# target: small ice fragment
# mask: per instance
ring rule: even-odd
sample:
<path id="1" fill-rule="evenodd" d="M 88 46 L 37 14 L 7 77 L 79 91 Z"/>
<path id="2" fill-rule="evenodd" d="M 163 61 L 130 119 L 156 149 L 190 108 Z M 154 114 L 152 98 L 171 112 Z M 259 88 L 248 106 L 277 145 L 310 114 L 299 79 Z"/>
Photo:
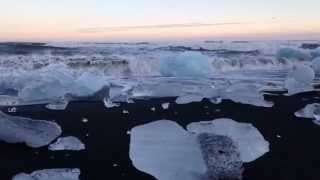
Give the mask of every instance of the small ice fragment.
<path id="1" fill-rule="evenodd" d="M 310 104 L 308 105 L 304 108 L 296 112 L 295 111 L 295 115 L 296 117 L 307 118 L 313 119 L 313 122 L 318 125 L 319 125 L 320 119 L 320 104 L 318 103 L 313 103 L 315 104 Z"/>
<path id="2" fill-rule="evenodd" d="M 192 123 L 187 126 L 188 131 L 193 132 L 198 134 L 205 133 L 210 133 L 223 136 L 226 136 L 232 139 L 236 144 L 239 149 L 241 158 L 243 162 L 249 162 L 253 161 L 257 159 L 269 151 L 269 144 L 255 127 L 251 124 L 243 123 L 239 123 L 230 119 L 217 119 L 210 122 L 204 122 Z"/>
<path id="3" fill-rule="evenodd" d="M 282 136 L 278 134 L 275 136 L 278 138 L 282 138 Z"/>
<path id="4" fill-rule="evenodd" d="M 315 58 L 312 62 L 312 67 L 315 72 L 320 74 L 320 57 Z"/>
<path id="5" fill-rule="evenodd" d="M 194 102 L 201 102 L 204 98 L 203 96 L 195 95 L 184 95 L 186 96 L 181 96 L 176 99 L 176 103 L 179 104 L 186 104 Z"/>
<path id="6" fill-rule="evenodd" d="M 11 179 L 14 180 L 79 180 L 80 173 L 81 173 L 79 169 L 48 169 L 44 170 L 41 170 L 35 171 L 30 174 L 22 173 L 16 175 Z"/>
<path id="7" fill-rule="evenodd" d="M 68 105 L 68 102 L 67 101 L 64 101 L 62 102 L 47 104 L 45 107 L 48 109 L 53 110 L 65 110 Z"/>
<path id="8" fill-rule="evenodd" d="M 163 103 L 162 106 L 162 108 L 166 110 L 167 109 L 169 108 L 170 104 L 171 103 Z"/>
<path id="9" fill-rule="evenodd" d="M 42 120 L 36 120 L 28 118 L 10 116 L 0 111 L 0 140 L 10 143 L 26 143 L 26 145 L 30 147 L 37 148 L 42 147 L 47 145 L 59 136 L 62 132 L 62 131 L 59 125 L 53 122 Z"/>
<path id="10" fill-rule="evenodd" d="M 156 108 L 154 107 L 153 106 L 150 110 L 154 112 L 156 111 Z"/>
<path id="11" fill-rule="evenodd" d="M 86 122 L 90 121 L 86 118 L 82 118 L 82 122 L 84 123 L 88 123 Z"/>
<path id="12" fill-rule="evenodd" d="M 289 96 L 290 95 L 313 90 L 312 81 L 313 81 L 315 77 L 315 73 L 313 69 L 311 67 L 304 65 L 298 65 L 300 66 L 295 65 L 292 70 L 293 71 L 289 72 L 288 76 L 285 82 L 285 86 L 288 91 Z"/>
<path id="13" fill-rule="evenodd" d="M 123 110 L 122 113 L 125 114 L 129 114 L 129 111 L 125 110 Z"/>
<path id="14" fill-rule="evenodd" d="M 78 138 L 70 136 L 71 137 L 66 137 L 60 138 L 55 142 L 54 143 L 49 145 L 49 150 L 54 151 L 69 150 L 76 151 L 80 151 L 85 149 L 85 146 Z"/>
<path id="15" fill-rule="evenodd" d="M 110 100 L 106 98 L 104 98 L 103 101 L 106 108 L 110 108 L 119 107 L 120 105 L 121 104 L 114 103 Z"/>

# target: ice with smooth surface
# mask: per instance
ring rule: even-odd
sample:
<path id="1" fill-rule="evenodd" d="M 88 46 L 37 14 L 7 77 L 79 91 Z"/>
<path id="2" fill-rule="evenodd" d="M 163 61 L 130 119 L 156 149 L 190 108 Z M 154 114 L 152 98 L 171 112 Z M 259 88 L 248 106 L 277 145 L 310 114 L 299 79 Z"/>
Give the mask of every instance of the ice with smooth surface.
<path id="1" fill-rule="evenodd" d="M 22 173 L 16 175 L 11 179 L 14 180 L 79 180 L 80 173 L 81 173 L 79 169 L 44 169 L 46 170 L 41 170 L 35 171 L 30 174 Z"/>
<path id="2" fill-rule="evenodd" d="M 175 56 L 171 56 L 162 58 L 160 62 L 160 71 L 162 75 L 167 76 L 173 76 L 182 77 L 186 76 L 197 77 L 208 77 L 208 75 L 212 74 L 213 70 L 212 69 L 212 64 L 210 64 L 209 59 L 208 57 L 204 55 L 199 52 L 185 52 Z"/>
<path id="3" fill-rule="evenodd" d="M 197 138 L 183 129 L 183 128 L 173 121 L 163 120 L 136 127 L 131 130 L 130 153 L 130 158 L 137 169 L 152 175 L 159 180 L 175 180 L 179 179 L 190 180 L 198 180 L 200 175 L 206 173 L 207 169 L 204 162 Z"/>
<path id="4" fill-rule="evenodd" d="M 70 136 L 68 137 L 62 137 L 57 139 L 57 141 L 49 145 L 49 150 L 54 151 L 69 150 L 76 151 L 80 151 L 85 149 L 85 145 L 76 137 Z"/>
<path id="5" fill-rule="evenodd" d="M 320 57 L 316 57 L 318 58 L 313 59 L 312 63 L 312 67 L 315 72 L 320 74 Z"/>
<path id="6" fill-rule="evenodd" d="M 24 143 L 30 147 L 37 148 L 45 146 L 52 142 L 55 139 L 62 133 L 61 127 L 57 123 L 49 121 L 42 120 L 38 120 L 27 118 L 11 116 L 4 113 L 0 111 L 0 140 L 9 143 Z"/>
<path id="7" fill-rule="evenodd" d="M 315 78 L 315 73 L 313 69 L 309 66 L 305 65 L 295 65 L 292 69 L 290 73 L 289 71 L 287 78 L 285 82 L 285 86 L 288 91 L 289 96 L 290 95 L 295 94 L 302 92 L 311 91 L 315 88 L 313 88 L 312 83 Z"/>
<path id="8" fill-rule="evenodd" d="M 304 108 L 296 112 L 295 111 L 295 116 L 304 118 L 308 118 L 313 119 L 313 122 L 318 125 L 320 125 L 320 105 L 319 103 L 315 103 L 313 104 L 309 104 Z"/>
<path id="9" fill-rule="evenodd" d="M 226 136 L 232 139 L 236 144 L 239 150 L 241 158 L 243 162 L 249 162 L 253 161 L 257 159 L 269 151 L 269 142 L 265 140 L 259 131 L 251 124 L 243 123 L 239 123 L 233 120 L 229 119 L 217 119 L 210 122 L 202 122 L 192 123 L 187 126 L 187 130 L 198 134 L 205 133 L 210 133 L 223 136 Z"/>

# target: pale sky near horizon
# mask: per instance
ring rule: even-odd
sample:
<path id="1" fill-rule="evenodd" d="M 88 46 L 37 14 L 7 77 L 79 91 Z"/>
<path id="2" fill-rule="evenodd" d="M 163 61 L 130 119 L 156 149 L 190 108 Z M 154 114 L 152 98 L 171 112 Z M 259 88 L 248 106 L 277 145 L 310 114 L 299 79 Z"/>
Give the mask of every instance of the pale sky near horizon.
<path id="1" fill-rule="evenodd" d="M 320 39 L 320 0 L 196 0 L 54 0 L 0 0 L 0 41 L 67 41 L 71 40 L 88 41 L 112 41 L 117 40 L 122 41 L 186 39 L 221 39 L 225 38 L 234 39 Z"/>

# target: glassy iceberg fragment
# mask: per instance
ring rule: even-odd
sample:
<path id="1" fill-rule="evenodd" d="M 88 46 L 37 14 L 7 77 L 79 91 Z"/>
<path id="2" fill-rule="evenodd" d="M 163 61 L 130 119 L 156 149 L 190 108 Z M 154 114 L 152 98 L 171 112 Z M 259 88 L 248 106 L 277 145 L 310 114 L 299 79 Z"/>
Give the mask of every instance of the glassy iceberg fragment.
<path id="1" fill-rule="evenodd" d="M 44 170 L 41 170 L 35 171 L 30 174 L 22 173 L 16 175 L 11 179 L 14 180 L 79 180 L 80 173 L 81 173 L 79 169 L 48 169 Z"/>
<path id="2" fill-rule="evenodd" d="M 253 125 L 245 123 L 239 123 L 230 119 L 217 119 L 210 122 L 204 122 L 192 123 L 187 126 L 188 131 L 193 132 L 199 134 L 206 133 L 210 133 L 223 136 L 226 136 L 233 140 L 239 150 L 241 159 L 244 162 L 249 162 L 253 161 L 257 159 L 269 151 L 269 144 L 260 133 Z"/>
<path id="3" fill-rule="evenodd" d="M 320 57 L 315 58 L 312 62 L 312 67 L 315 72 L 316 73 L 320 74 Z"/>
<path id="4" fill-rule="evenodd" d="M 315 74 L 314 70 L 310 67 L 305 65 L 295 65 L 292 69 L 290 73 L 289 71 L 287 78 L 285 82 L 285 87 L 288 91 L 288 93 L 289 95 L 296 94 L 301 92 L 312 91 L 313 89 L 312 83 L 315 78 Z"/>
<path id="5" fill-rule="evenodd" d="M 211 74 L 213 73 L 212 68 L 212 64 L 210 64 L 208 57 L 199 52 L 195 52 L 187 51 L 176 56 L 172 56 L 166 57 L 161 59 L 160 64 L 160 71 L 163 76 L 167 76 L 186 77 L 190 76 L 193 77 L 207 77 Z"/>
<path id="6" fill-rule="evenodd" d="M 53 110 L 65 110 L 67 107 L 69 103 L 70 102 L 64 101 L 62 101 L 60 102 L 47 104 L 45 107 L 48 109 Z"/>
<path id="7" fill-rule="evenodd" d="M 71 136 L 67 137 L 58 138 L 57 141 L 51 144 L 50 144 L 48 149 L 52 151 L 70 150 L 71 151 L 80 151 L 85 149 L 85 145 L 76 137 Z"/>
<path id="8" fill-rule="evenodd" d="M 297 117 L 308 118 L 313 119 L 313 122 L 318 125 L 320 125 L 320 104 L 318 103 L 313 103 L 315 104 L 310 104 L 308 105 L 304 108 L 296 112 L 295 111 L 295 116 Z"/>
<path id="9" fill-rule="evenodd" d="M 162 120 L 133 128 L 130 134 L 131 138 L 130 147 L 130 157 L 135 167 L 139 170 L 152 175 L 159 180 L 172 180 L 176 179 L 193 180 L 198 180 L 201 175 L 206 173 L 207 169 L 204 162 L 199 144 L 196 137 L 186 131 L 176 123 L 172 121 Z"/>
<path id="10" fill-rule="evenodd" d="M 0 140 L 9 143 L 24 143 L 30 147 L 37 148 L 45 146 L 52 142 L 55 139 L 62 133 L 62 131 L 59 125 L 55 123 L 50 121 L 40 120 L 36 120 L 28 118 L 10 116 L 0 111 Z"/>
<path id="11" fill-rule="evenodd" d="M 301 60 L 309 60 L 311 59 L 311 55 L 310 55 L 306 53 L 301 50 L 290 48 L 282 48 L 278 50 L 276 55 L 277 59 L 282 60 L 280 59 L 284 59 Z"/>

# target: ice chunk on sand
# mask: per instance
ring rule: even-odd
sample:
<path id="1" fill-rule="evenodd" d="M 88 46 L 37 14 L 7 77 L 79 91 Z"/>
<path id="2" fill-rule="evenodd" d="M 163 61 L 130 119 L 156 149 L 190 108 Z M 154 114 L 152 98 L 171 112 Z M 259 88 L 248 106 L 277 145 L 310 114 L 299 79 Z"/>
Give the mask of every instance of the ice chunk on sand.
<path id="1" fill-rule="evenodd" d="M 4 141 L 8 143 L 26 143 L 26 145 L 30 147 L 37 148 L 47 145 L 55 139 L 60 135 L 62 131 L 59 125 L 53 122 L 41 120 L 36 120 L 28 118 L 10 116 L 0 111 L 0 140 Z"/>
<path id="2" fill-rule="evenodd" d="M 208 57 L 204 55 L 199 52 L 185 52 L 178 55 L 175 58 L 174 56 L 162 58 L 160 62 L 160 73 L 165 76 L 187 77 L 189 76 L 196 77 L 206 77 L 211 74 L 212 74 L 212 66 L 209 61 Z"/>
<path id="3" fill-rule="evenodd" d="M 170 103 L 164 103 L 161 105 L 164 110 L 168 109 L 170 105 Z"/>
<path id="4" fill-rule="evenodd" d="M 16 175 L 11 179 L 14 180 L 79 180 L 80 172 L 80 170 L 78 169 L 48 169 L 44 170 L 40 170 L 33 172 L 31 174 L 21 173 Z"/>
<path id="5" fill-rule="evenodd" d="M 288 76 L 285 82 L 285 86 L 287 90 L 288 88 L 288 93 L 289 95 L 296 94 L 301 92 L 312 91 L 313 89 L 312 83 L 315 77 L 315 73 L 313 69 L 311 67 L 304 65 L 295 65 L 291 71 L 291 72 L 288 73 Z"/>
<path id="6" fill-rule="evenodd" d="M 131 137 L 130 148 L 130 157 L 135 167 L 139 170 L 152 175 L 159 180 L 172 180 L 176 179 L 193 180 L 197 180 L 199 176 L 206 173 L 207 169 L 196 137 L 186 131 L 176 123 L 171 121 L 162 120 L 133 128 L 130 133 Z"/>
<path id="7" fill-rule="evenodd" d="M 308 105 L 304 108 L 296 112 L 295 111 L 295 116 L 305 118 L 309 118 L 314 120 L 312 121 L 318 125 L 320 125 L 320 104 L 318 103 L 313 103 L 315 104 L 310 104 Z"/>
<path id="8" fill-rule="evenodd" d="M 221 95 L 222 99 L 229 99 L 235 102 L 240 103 L 253 105 L 263 107 L 271 107 L 273 106 L 273 102 L 271 102 L 265 101 L 263 94 L 259 88 L 259 87 L 254 85 L 254 84 L 242 84 L 237 83 L 232 85 L 224 91 L 221 91 Z"/>
<path id="9" fill-rule="evenodd" d="M 181 179 L 192 180 L 215 179 L 241 179 L 243 170 L 242 162 L 251 162 L 269 151 L 269 144 L 262 136 L 252 125 L 243 123 L 238 123 L 232 120 L 226 119 L 219 119 L 215 121 L 209 122 L 192 123 L 188 127 L 189 132 L 185 130 L 176 123 L 172 121 L 162 120 L 133 128 L 130 134 L 131 138 L 130 147 L 130 157 L 135 167 L 139 170 L 152 175 L 159 180 L 170 180 Z"/>
<path id="10" fill-rule="evenodd" d="M 55 142 L 54 143 L 49 145 L 49 150 L 54 151 L 68 150 L 77 151 L 83 150 L 85 149 L 85 145 L 76 137 L 70 136 L 68 137 L 64 137 L 60 138 Z"/>
<path id="11" fill-rule="evenodd" d="M 260 133 L 253 125 L 245 123 L 239 123 L 230 119 L 217 119 L 210 122 L 204 122 L 192 123 L 187 126 L 188 131 L 193 132 L 198 134 L 205 133 L 210 133 L 223 136 L 226 136 L 232 139 L 236 144 L 239 150 L 241 159 L 244 162 L 250 162 L 255 160 L 263 155 L 269 151 L 269 144 Z"/>
<path id="12" fill-rule="evenodd" d="M 304 52 L 304 51 L 296 49 L 290 48 L 281 48 L 283 49 L 279 49 L 276 55 L 277 59 L 282 60 L 280 59 L 284 59 L 301 60 L 309 60 L 311 59 L 311 55 Z"/>
<path id="13" fill-rule="evenodd" d="M 315 58 L 312 62 L 312 67 L 315 72 L 315 73 L 319 73 L 320 75 L 320 57 Z"/>
<path id="14" fill-rule="evenodd" d="M 53 110 L 65 110 L 67 107 L 69 103 L 68 101 L 62 101 L 60 102 L 47 104 L 45 107 L 48 109 Z"/>

